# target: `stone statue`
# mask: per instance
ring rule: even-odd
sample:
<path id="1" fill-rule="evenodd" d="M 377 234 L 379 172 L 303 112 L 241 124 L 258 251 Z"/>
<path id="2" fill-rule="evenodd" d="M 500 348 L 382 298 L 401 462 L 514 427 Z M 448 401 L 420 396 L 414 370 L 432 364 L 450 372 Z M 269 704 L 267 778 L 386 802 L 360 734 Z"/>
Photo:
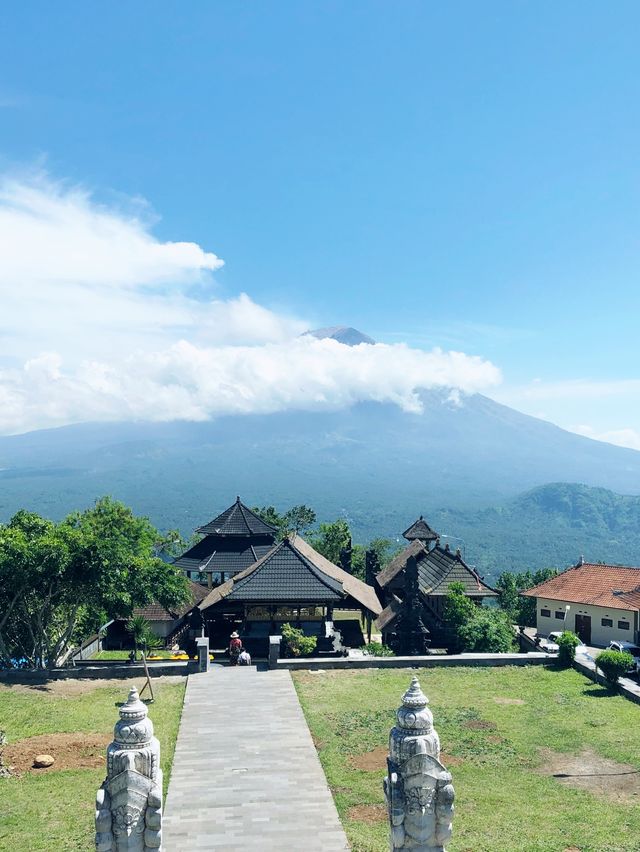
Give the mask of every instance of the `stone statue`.
<path id="1" fill-rule="evenodd" d="M 429 631 L 424 624 L 422 617 L 422 604 L 420 594 L 417 560 L 414 555 L 407 560 L 404 579 L 405 594 L 401 612 L 401 616 L 399 624 L 398 651 L 400 655 L 409 656 L 424 655 L 429 641 Z"/>
<path id="2" fill-rule="evenodd" d="M 440 746 L 438 734 L 433 726 L 433 716 L 427 706 L 428 700 L 421 690 L 417 677 L 413 677 L 409 688 L 402 698 L 402 705 L 397 712 L 397 725 L 391 730 L 389 743 L 388 776 L 383 780 L 390 824 L 390 850 L 412 850 L 416 852 L 445 852 L 445 844 L 451 836 L 452 827 L 454 792 L 451 775 L 440 762 Z"/>
<path id="3" fill-rule="evenodd" d="M 153 733 L 153 725 L 148 716 L 148 711 L 134 686 L 130 691 L 127 701 L 119 708 L 120 719 L 115 725 L 113 742 L 107 747 L 107 776 L 97 794 L 96 805 L 96 835 L 95 842 L 97 852 L 157 852 L 161 849 L 162 794 L 162 772 L 160 768 L 160 745 Z"/>

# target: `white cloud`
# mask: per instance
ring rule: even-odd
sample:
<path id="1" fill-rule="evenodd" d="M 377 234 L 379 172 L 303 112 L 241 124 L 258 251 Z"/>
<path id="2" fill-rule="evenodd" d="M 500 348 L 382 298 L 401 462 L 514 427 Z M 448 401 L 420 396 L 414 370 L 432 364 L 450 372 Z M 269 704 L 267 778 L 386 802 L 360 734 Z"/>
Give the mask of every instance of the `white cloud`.
<path id="1" fill-rule="evenodd" d="M 640 433 L 632 424 L 640 422 L 640 379 L 622 379 L 600 380 L 580 379 L 553 381 L 545 381 L 539 378 L 526 385 L 518 386 L 503 386 L 491 394 L 496 399 L 534 416 L 550 421 L 568 430 L 596 440 L 640 450 Z"/>
<path id="2" fill-rule="evenodd" d="M 22 369 L 0 372 L 0 431 L 10 432 L 83 420 L 172 419 L 204 420 L 224 414 L 265 413 L 293 409 L 339 408 L 364 400 L 396 403 L 405 410 L 418 412 L 422 409 L 418 393 L 420 388 L 455 387 L 470 393 L 498 383 L 501 373 L 491 363 L 462 353 L 414 350 L 402 345 L 363 345 L 351 348 L 335 341 L 304 336 L 280 343 L 246 346 L 199 347 L 182 340 L 161 351 L 137 353 L 111 362 L 87 361 L 66 372 L 57 353 L 48 353 L 28 361 Z"/>
<path id="3" fill-rule="evenodd" d="M 350 347 L 332 341 L 298 336 L 309 324 L 257 304 L 244 294 L 227 300 L 216 296 L 212 273 L 223 265 L 221 259 L 192 242 L 162 242 L 152 234 L 150 223 L 138 215 L 99 205 L 87 192 L 39 178 L 27 180 L 0 179 L 0 355 L 0 433 L 10 433 L 86 420 L 169 419 L 204 419 L 230 413 L 271 412 L 294 408 L 337 408 L 362 400 L 390 401 L 410 411 L 420 411 L 419 388 L 448 387 L 469 393 L 497 385 L 500 371 L 488 361 L 459 352 L 423 351 L 400 344 Z"/>
<path id="4" fill-rule="evenodd" d="M 617 429 L 600 432 L 585 424 L 569 427 L 569 431 L 600 441 L 631 449 L 640 450 L 640 432 L 632 428 Z"/>

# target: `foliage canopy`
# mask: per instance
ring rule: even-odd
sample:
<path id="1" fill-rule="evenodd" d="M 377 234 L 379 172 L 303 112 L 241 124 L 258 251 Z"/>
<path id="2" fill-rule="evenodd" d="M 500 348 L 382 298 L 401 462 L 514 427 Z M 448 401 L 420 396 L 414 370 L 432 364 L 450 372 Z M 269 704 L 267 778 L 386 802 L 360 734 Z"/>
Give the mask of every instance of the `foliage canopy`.
<path id="1" fill-rule="evenodd" d="M 58 524 L 22 509 L 5 525 L 0 525 L 0 659 L 3 666 L 27 665 L 33 667 L 53 666 L 73 641 L 96 629 L 109 619 L 130 616 L 134 608 L 146 605 L 153 599 L 170 608 L 183 603 L 188 596 L 186 580 L 182 572 L 155 556 L 154 545 L 160 537 L 148 519 L 135 516 L 129 507 L 108 497 L 102 497 L 88 510 L 71 514 Z"/>

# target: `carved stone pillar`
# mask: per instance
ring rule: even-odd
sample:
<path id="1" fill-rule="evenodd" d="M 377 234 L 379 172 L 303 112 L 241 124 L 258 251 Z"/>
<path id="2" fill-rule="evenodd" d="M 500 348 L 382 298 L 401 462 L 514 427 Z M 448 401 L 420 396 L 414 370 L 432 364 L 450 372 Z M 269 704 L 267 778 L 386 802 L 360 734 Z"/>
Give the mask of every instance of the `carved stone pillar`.
<path id="1" fill-rule="evenodd" d="M 402 705 L 397 712 L 397 725 L 391 730 L 389 744 L 388 773 L 384 781 L 384 791 L 387 802 L 390 827 L 390 851 L 409 850 L 413 852 L 445 852 L 445 844 L 451 837 L 454 793 L 451 775 L 440 762 L 440 746 L 438 734 L 434 728 L 432 714 L 427 706 L 428 700 L 421 690 L 417 677 L 413 677 L 409 688 L 402 698 Z"/>
<path id="2" fill-rule="evenodd" d="M 96 805 L 96 831 L 95 844 L 97 852 L 159 852 L 161 847 L 162 797 L 162 772 L 160 768 L 160 747 L 145 705 L 140 699 L 136 689 L 132 687 L 126 703 L 119 708 L 120 719 L 115 725 L 113 742 L 107 747 L 107 776 L 97 794 Z"/>

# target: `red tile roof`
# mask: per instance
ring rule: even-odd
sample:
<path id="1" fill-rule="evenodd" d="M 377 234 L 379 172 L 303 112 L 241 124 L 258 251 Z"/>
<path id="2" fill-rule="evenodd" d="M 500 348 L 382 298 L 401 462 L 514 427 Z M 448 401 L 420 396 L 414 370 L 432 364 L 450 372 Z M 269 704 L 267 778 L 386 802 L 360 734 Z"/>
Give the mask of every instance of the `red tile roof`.
<path id="1" fill-rule="evenodd" d="M 159 603 L 153 602 L 144 607 L 134 609 L 134 615 L 143 617 L 151 622 L 156 621 L 172 621 L 182 617 L 207 596 L 209 590 L 205 587 L 189 580 L 188 585 L 190 592 L 190 599 L 180 607 L 173 611 L 168 611 L 162 607 Z"/>
<path id="2" fill-rule="evenodd" d="M 610 608 L 634 611 L 640 609 L 640 568 L 602 564 L 584 563 L 575 566 L 523 593 L 526 596 L 593 605 Z"/>

